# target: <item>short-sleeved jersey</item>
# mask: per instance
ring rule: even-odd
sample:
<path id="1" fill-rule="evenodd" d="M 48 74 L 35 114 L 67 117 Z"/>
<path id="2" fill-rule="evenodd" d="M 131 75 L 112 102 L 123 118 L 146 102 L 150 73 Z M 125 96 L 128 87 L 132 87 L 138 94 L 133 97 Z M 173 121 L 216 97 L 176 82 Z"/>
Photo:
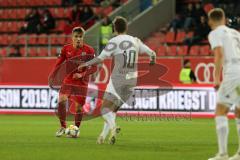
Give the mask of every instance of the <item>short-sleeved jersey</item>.
<path id="1" fill-rule="evenodd" d="M 154 52 L 148 47 L 144 44 L 138 38 L 130 36 L 131 35 L 118 35 L 110 40 L 103 51 L 102 50 L 101 54 L 97 57 L 103 60 L 104 59 L 108 57 L 113 57 L 114 59 L 114 67 L 111 76 L 112 79 L 115 76 L 120 76 L 122 75 L 127 76 L 129 75 L 125 73 L 132 73 L 134 74 L 131 74 L 136 76 L 137 72 L 136 73 L 137 69 L 138 55 L 141 54 L 145 53 L 153 56 Z M 122 74 L 123 69 L 125 74 Z"/>
<path id="2" fill-rule="evenodd" d="M 223 67 L 224 75 L 229 74 L 233 75 L 237 73 L 237 75 L 240 75 L 240 34 L 239 32 L 224 25 L 218 27 L 209 33 L 209 41 L 212 49 L 213 49 L 217 47 L 222 47 L 223 49 Z"/>
<path id="3" fill-rule="evenodd" d="M 56 66 L 57 67 L 62 64 L 62 63 L 67 61 L 71 59 L 75 59 L 77 62 L 79 59 L 79 62 L 82 61 L 84 62 L 94 58 L 94 49 L 90 46 L 86 44 L 85 44 L 80 48 L 75 48 L 74 49 L 73 44 L 68 44 L 62 47 L 61 53 L 57 61 Z M 68 75 L 67 74 L 63 82 L 63 83 L 68 84 L 84 84 L 80 81 L 82 80 L 77 80 L 73 79 L 73 74 L 78 72 L 76 67 L 76 71 Z M 96 67 L 94 66 L 90 72 L 94 72 L 96 71 Z M 88 81 L 88 77 L 85 77 L 84 80 L 85 82 Z M 85 71 L 85 69 L 82 70 Z M 71 67 L 70 65 L 69 67 Z"/>

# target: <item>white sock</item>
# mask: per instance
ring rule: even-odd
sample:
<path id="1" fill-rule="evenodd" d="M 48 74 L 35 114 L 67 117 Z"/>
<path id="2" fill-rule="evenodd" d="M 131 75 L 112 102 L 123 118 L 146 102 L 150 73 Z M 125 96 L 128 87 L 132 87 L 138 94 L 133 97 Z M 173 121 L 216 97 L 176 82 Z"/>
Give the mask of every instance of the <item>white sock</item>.
<path id="1" fill-rule="evenodd" d="M 105 139 L 109 132 L 110 128 L 107 122 L 105 120 L 104 124 L 103 129 L 100 135 L 101 136 Z"/>
<path id="2" fill-rule="evenodd" d="M 116 127 L 115 120 L 114 112 L 113 112 L 107 108 L 103 108 L 102 111 L 102 116 L 104 119 L 108 124 L 110 128 L 110 129 L 114 129 Z"/>
<path id="3" fill-rule="evenodd" d="M 113 112 L 113 118 L 116 124 L 116 112 Z"/>
<path id="4" fill-rule="evenodd" d="M 218 140 L 219 153 L 222 154 L 227 154 L 227 150 L 228 138 L 229 129 L 228 122 L 228 118 L 225 116 L 218 116 L 215 118 L 216 124 L 216 128 Z"/>
<path id="5" fill-rule="evenodd" d="M 236 124 L 237 128 L 238 140 L 239 147 L 238 148 L 238 152 L 240 152 L 240 118 L 236 118 Z"/>

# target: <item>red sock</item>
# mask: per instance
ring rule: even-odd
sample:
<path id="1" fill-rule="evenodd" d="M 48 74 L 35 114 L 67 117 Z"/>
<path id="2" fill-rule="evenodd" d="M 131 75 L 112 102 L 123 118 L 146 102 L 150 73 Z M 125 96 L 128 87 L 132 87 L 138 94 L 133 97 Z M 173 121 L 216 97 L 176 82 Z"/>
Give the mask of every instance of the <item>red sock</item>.
<path id="1" fill-rule="evenodd" d="M 79 128 L 81 124 L 82 116 L 83 118 L 83 113 L 81 112 L 79 112 L 75 114 L 75 125 Z"/>
<path id="2" fill-rule="evenodd" d="M 64 102 L 60 102 L 62 103 L 59 103 L 58 110 L 58 116 L 60 121 L 61 127 L 66 128 L 66 104 Z"/>

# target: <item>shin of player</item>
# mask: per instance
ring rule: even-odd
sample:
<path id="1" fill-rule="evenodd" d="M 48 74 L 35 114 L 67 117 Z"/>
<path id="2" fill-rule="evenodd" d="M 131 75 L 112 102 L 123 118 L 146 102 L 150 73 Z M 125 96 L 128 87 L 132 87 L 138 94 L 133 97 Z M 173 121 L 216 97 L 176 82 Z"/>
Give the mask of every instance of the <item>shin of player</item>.
<path id="1" fill-rule="evenodd" d="M 231 106 L 239 106 L 240 102 L 240 94 L 239 90 L 240 86 L 240 34 L 235 30 L 225 26 L 225 15 L 223 10 L 219 8 L 215 8 L 209 12 L 209 24 L 212 29 L 211 33 L 209 35 L 209 41 L 213 50 L 215 67 L 214 78 L 215 87 L 217 91 L 217 102 L 215 114 L 215 118 L 216 128 L 218 143 L 218 151 L 217 155 L 209 160 L 228 160 L 228 138 L 229 128 L 227 114 Z M 239 108 L 236 108 L 236 114 L 238 134 L 240 133 Z M 238 153 L 229 159 L 231 160 L 240 160 L 240 154 Z M 223 68 L 223 80 L 221 81 L 220 79 L 222 72 Z"/>

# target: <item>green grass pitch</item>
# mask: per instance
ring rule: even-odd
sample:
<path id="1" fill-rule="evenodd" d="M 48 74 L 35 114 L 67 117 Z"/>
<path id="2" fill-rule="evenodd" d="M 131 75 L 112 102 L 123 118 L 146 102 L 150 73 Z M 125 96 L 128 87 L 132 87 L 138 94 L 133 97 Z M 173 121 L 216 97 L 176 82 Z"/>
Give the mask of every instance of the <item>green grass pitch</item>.
<path id="1" fill-rule="evenodd" d="M 56 117 L 52 116 L 27 116 L 5 115 L 0 115 L 0 160 L 69 160 L 71 159 L 88 160 L 149 160 L 153 159 L 160 160 L 205 160 L 216 153 L 217 149 L 214 121 L 213 119 L 198 119 L 174 121 L 175 120 L 149 121 L 127 121 L 120 118 L 117 119 L 118 125 L 122 127 L 121 134 L 118 136 L 117 143 L 113 146 L 107 144 L 101 145 L 96 145 L 96 139 L 102 128 L 103 120 L 99 118 L 83 122 L 81 128 L 80 138 L 75 139 L 62 137 L 58 138 L 55 137 L 55 133 L 58 128 L 58 122 Z M 230 120 L 229 150 L 230 156 L 237 150 L 237 135 L 234 120 Z"/>

